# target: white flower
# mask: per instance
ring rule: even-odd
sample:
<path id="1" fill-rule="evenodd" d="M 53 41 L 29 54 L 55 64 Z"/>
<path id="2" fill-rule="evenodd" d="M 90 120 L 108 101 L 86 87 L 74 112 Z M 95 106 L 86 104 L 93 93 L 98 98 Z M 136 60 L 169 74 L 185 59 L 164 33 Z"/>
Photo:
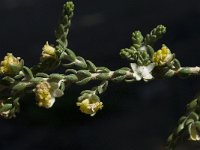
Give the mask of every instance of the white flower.
<path id="1" fill-rule="evenodd" d="M 140 81 L 142 78 L 145 82 L 146 81 L 153 79 L 153 77 L 151 73 L 152 70 L 154 69 L 155 65 L 156 64 L 152 63 L 147 66 L 139 66 L 135 63 L 132 63 L 130 64 L 133 71 L 133 77 L 138 81 Z"/>

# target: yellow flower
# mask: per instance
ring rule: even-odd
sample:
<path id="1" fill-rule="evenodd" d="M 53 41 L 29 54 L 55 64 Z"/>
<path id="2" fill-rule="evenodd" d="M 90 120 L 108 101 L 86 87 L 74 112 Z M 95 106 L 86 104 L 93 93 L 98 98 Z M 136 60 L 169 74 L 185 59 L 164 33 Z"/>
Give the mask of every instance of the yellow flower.
<path id="1" fill-rule="evenodd" d="M 153 54 L 152 61 L 153 63 L 154 61 L 155 65 L 160 66 L 164 65 L 168 62 L 172 60 L 173 56 L 171 53 L 171 52 L 167 46 L 163 45 L 162 44 L 162 48 Z"/>
<path id="2" fill-rule="evenodd" d="M 0 74 L 10 74 L 8 75 L 13 74 L 18 74 L 21 69 L 22 69 L 23 64 L 22 60 L 21 62 L 19 57 L 17 57 L 17 58 L 12 55 L 14 54 L 10 53 L 6 53 L 8 54 L 5 56 L 3 61 L 1 61 L 0 70 Z"/>
<path id="3" fill-rule="evenodd" d="M 53 105 L 55 101 L 55 97 L 52 96 L 50 90 L 51 92 L 51 87 L 49 83 L 45 81 L 40 83 L 36 86 L 36 92 L 35 90 L 36 98 L 38 106 L 48 108 L 52 107 L 52 105 Z"/>
<path id="4" fill-rule="evenodd" d="M 38 106 L 47 108 L 51 108 L 55 102 L 55 98 L 57 97 L 61 97 L 64 93 L 59 89 L 61 82 L 64 82 L 61 80 L 57 83 L 54 82 L 50 83 L 46 81 L 44 81 L 36 85 L 35 93 L 36 99 Z"/>
<path id="5" fill-rule="evenodd" d="M 92 116 L 94 116 L 99 109 L 100 111 L 103 107 L 103 103 L 94 99 L 88 98 L 86 99 L 81 102 L 77 102 L 77 106 L 80 106 L 80 111 L 86 114 L 88 114 Z"/>
<path id="6" fill-rule="evenodd" d="M 49 45 L 47 41 L 46 43 L 42 49 L 43 50 L 42 53 L 41 60 L 44 60 L 48 58 L 56 58 L 56 52 L 55 48 Z"/>

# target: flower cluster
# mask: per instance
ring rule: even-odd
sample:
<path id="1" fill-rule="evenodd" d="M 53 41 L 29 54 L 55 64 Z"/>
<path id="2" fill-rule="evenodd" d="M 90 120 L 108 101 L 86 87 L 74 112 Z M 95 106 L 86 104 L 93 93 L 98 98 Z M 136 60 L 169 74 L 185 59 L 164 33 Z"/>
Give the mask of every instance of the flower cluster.
<path id="1" fill-rule="evenodd" d="M 153 62 L 154 62 L 156 66 L 162 66 L 166 64 L 166 63 L 171 61 L 173 57 L 173 56 L 171 52 L 167 46 L 166 45 L 162 45 L 162 48 L 153 54 L 152 61 Z"/>
<path id="2" fill-rule="evenodd" d="M 80 106 L 80 111 L 86 114 L 88 114 L 92 116 L 94 116 L 99 109 L 100 111 L 103 107 L 103 103 L 98 100 L 94 98 L 90 97 L 91 98 L 88 98 L 84 100 L 81 102 L 77 102 L 77 106 Z"/>
<path id="3" fill-rule="evenodd" d="M 18 74 L 21 69 L 22 69 L 23 65 L 23 61 L 19 59 L 21 58 L 19 57 L 14 57 L 12 53 L 7 53 L 7 55 L 5 56 L 3 61 L 1 61 L 0 70 L 0 74 L 5 74 L 9 75 Z"/>

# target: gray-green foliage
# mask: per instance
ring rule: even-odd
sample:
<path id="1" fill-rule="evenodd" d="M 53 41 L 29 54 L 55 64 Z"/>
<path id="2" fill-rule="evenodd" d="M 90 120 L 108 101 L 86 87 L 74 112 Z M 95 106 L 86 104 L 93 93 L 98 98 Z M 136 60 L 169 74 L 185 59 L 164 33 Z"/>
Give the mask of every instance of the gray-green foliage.
<path id="1" fill-rule="evenodd" d="M 64 4 L 62 13 L 58 27 L 55 33 L 56 35 L 55 48 L 47 44 L 47 49 L 40 60 L 38 64 L 30 68 L 24 65 L 23 60 L 19 61 L 13 57 L 6 56 L 4 61 L 1 62 L 0 69 L 0 116 L 7 118 L 13 118 L 19 110 L 20 105 L 19 100 L 28 93 L 33 93 L 35 94 L 38 106 L 42 106 L 46 108 L 51 108 L 56 98 L 64 95 L 64 91 L 72 85 L 84 85 L 93 81 L 98 81 L 97 85 L 88 90 L 83 90 L 78 98 L 78 105 L 82 112 L 91 113 L 92 116 L 97 113 L 95 112 L 103 107 L 100 101 L 100 95 L 106 91 L 110 81 L 115 82 L 128 82 L 145 81 L 145 82 L 156 79 L 170 78 L 174 76 L 183 77 L 187 77 L 195 75 L 200 75 L 200 67 L 181 67 L 180 63 L 166 46 L 162 47 L 159 51 L 155 51 L 153 47 L 154 43 L 161 38 L 166 31 L 166 27 L 160 25 L 153 29 L 150 33 L 145 36 L 144 37 L 140 31 L 133 32 L 131 38 L 132 42 L 130 47 L 128 48 L 121 49 L 120 54 L 121 57 L 126 59 L 130 62 L 128 67 L 123 67 L 114 71 L 104 66 L 97 66 L 90 60 L 85 60 L 83 57 L 79 56 L 72 50 L 68 46 L 68 40 L 67 38 L 71 24 L 71 20 L 74 13 L 74 5 L 72 1 L 69 1 Z M 173 150 L 180 138 L 186 135 L 194 140 L 200 140 L 199 134 L 200 130 L 200 122 L 199 118 L 200 112 L 200 99 L 198 98 L 189 103 L 187 106 L 187 113 L 179 119 L 178 125 L 168 139 L 167 146 L 168 149 Z M 60 67 L 64 68 L 65 72 L 59 73 L 49 73 Z"/>
<path id="2" fill-rule="evenodd" d="M 152 47 L 154 43 L 162 37 L 162 36 L 166 31 L 166 27 L 162 26 L 164 25 L 159 25 L 150 32 L 150 34 L 147 34 L 145 37 L 145 39 L 140 31 L 136 31 L 132 33 L 132 45 L 128 48 L 122 49 L 120 53 L 121 57 L 126 59 L 132 62 L 135 62 L 140 65 L 147 65 L 151 63 L 150 59 L 152 56 L 154 52 L 154 50 Z"/>
<path id="3" fill-rule="evenodd" d="M 185 115 L 181 116 L 178 122 L 178 124 L 177 126 L 168 138 L 166 147 L 171 150 L 175 149 L 175 148 L 177 144 L 180 140 L 181 139 L 183 139 L 183 136 L 191 140 L 195 140 L 198 141 L 200 137 L 200 122 L 199 118 L 200 110 L 200 97 L 197 98 L 193 100 L 188 104 L 187 105 L 187 112 Z"/>

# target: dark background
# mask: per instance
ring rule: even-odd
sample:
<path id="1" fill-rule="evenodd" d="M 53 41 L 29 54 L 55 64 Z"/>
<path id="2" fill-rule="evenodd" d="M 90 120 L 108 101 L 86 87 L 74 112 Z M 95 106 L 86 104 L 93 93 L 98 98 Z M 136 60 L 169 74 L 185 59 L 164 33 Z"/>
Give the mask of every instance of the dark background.
<path id="1" fill-rule="evenodd" d="M 10 150 L 14 149 L 29 150 L 42 150 L 46 149 L 71 150 L 146 150 L 161 150 L 167 137 L 175 125 L 178 119 L 185 111 L 185 105 L 192 100 L 199 90 L 199 79 L 193 77 L 186 80 L 175 78 L 167 80 L 158 81 L 153 81 L 146 84 L 141 82 L 130 84 L 123 83 L 119 84 L 111 84 L 108 90 L 101 98 L 104 103 L 104 109 L 98 113 L 95 117 L 90 117 L 80 113 L 75 104 L 81 90 L 86 89 L 92 86 L 73 87 L 67 90 L 64 98 L 57 100 L 55 106 L 49 110 L 38 108 L 35 104 L 34 96 L 27 96 L 21 100 L 21 113 L 17 115 L 17 119 L 7 120 L 0 119 L 0 150 Z M 132 31 L 140 29 L 144 34 L 148 33 L 151 29 L 159 24 L 167 25 L 168 31 L 164 37 L 157 45 L 157 50 L 163 42 L 168 45 L 172 51 L 176 53 L 177 58 L 181 61 L 183 66 L 192 66 L 199 65 L 200 50 L 199 46 L 200 40 L 200 0 L 150 0 L 81 0 L 75 1 L 76 7 L 75 14 L 69 36 L 69 47 L 74 50 L 77 54 L 96 63 L 97 66 L 105 66 L 114 69 L 129 65 L 127 61 L 120 59 L 118 53 L 121 48 L 129 47 L 131 42 L 130 37 Z M 64 0 L 0 0 L 0 58 L 2 59 L 7 52 L 12 52 L 15 56 L 19 56 L 23 58 L 27 67 L 37 63 L 40 57 L 41 49 L 45 42 L 54 43 L 54 33 Z M 200 144 L 192 143 L 185 144 L 181 143 L 176 150 L 200 149 Z"/>

